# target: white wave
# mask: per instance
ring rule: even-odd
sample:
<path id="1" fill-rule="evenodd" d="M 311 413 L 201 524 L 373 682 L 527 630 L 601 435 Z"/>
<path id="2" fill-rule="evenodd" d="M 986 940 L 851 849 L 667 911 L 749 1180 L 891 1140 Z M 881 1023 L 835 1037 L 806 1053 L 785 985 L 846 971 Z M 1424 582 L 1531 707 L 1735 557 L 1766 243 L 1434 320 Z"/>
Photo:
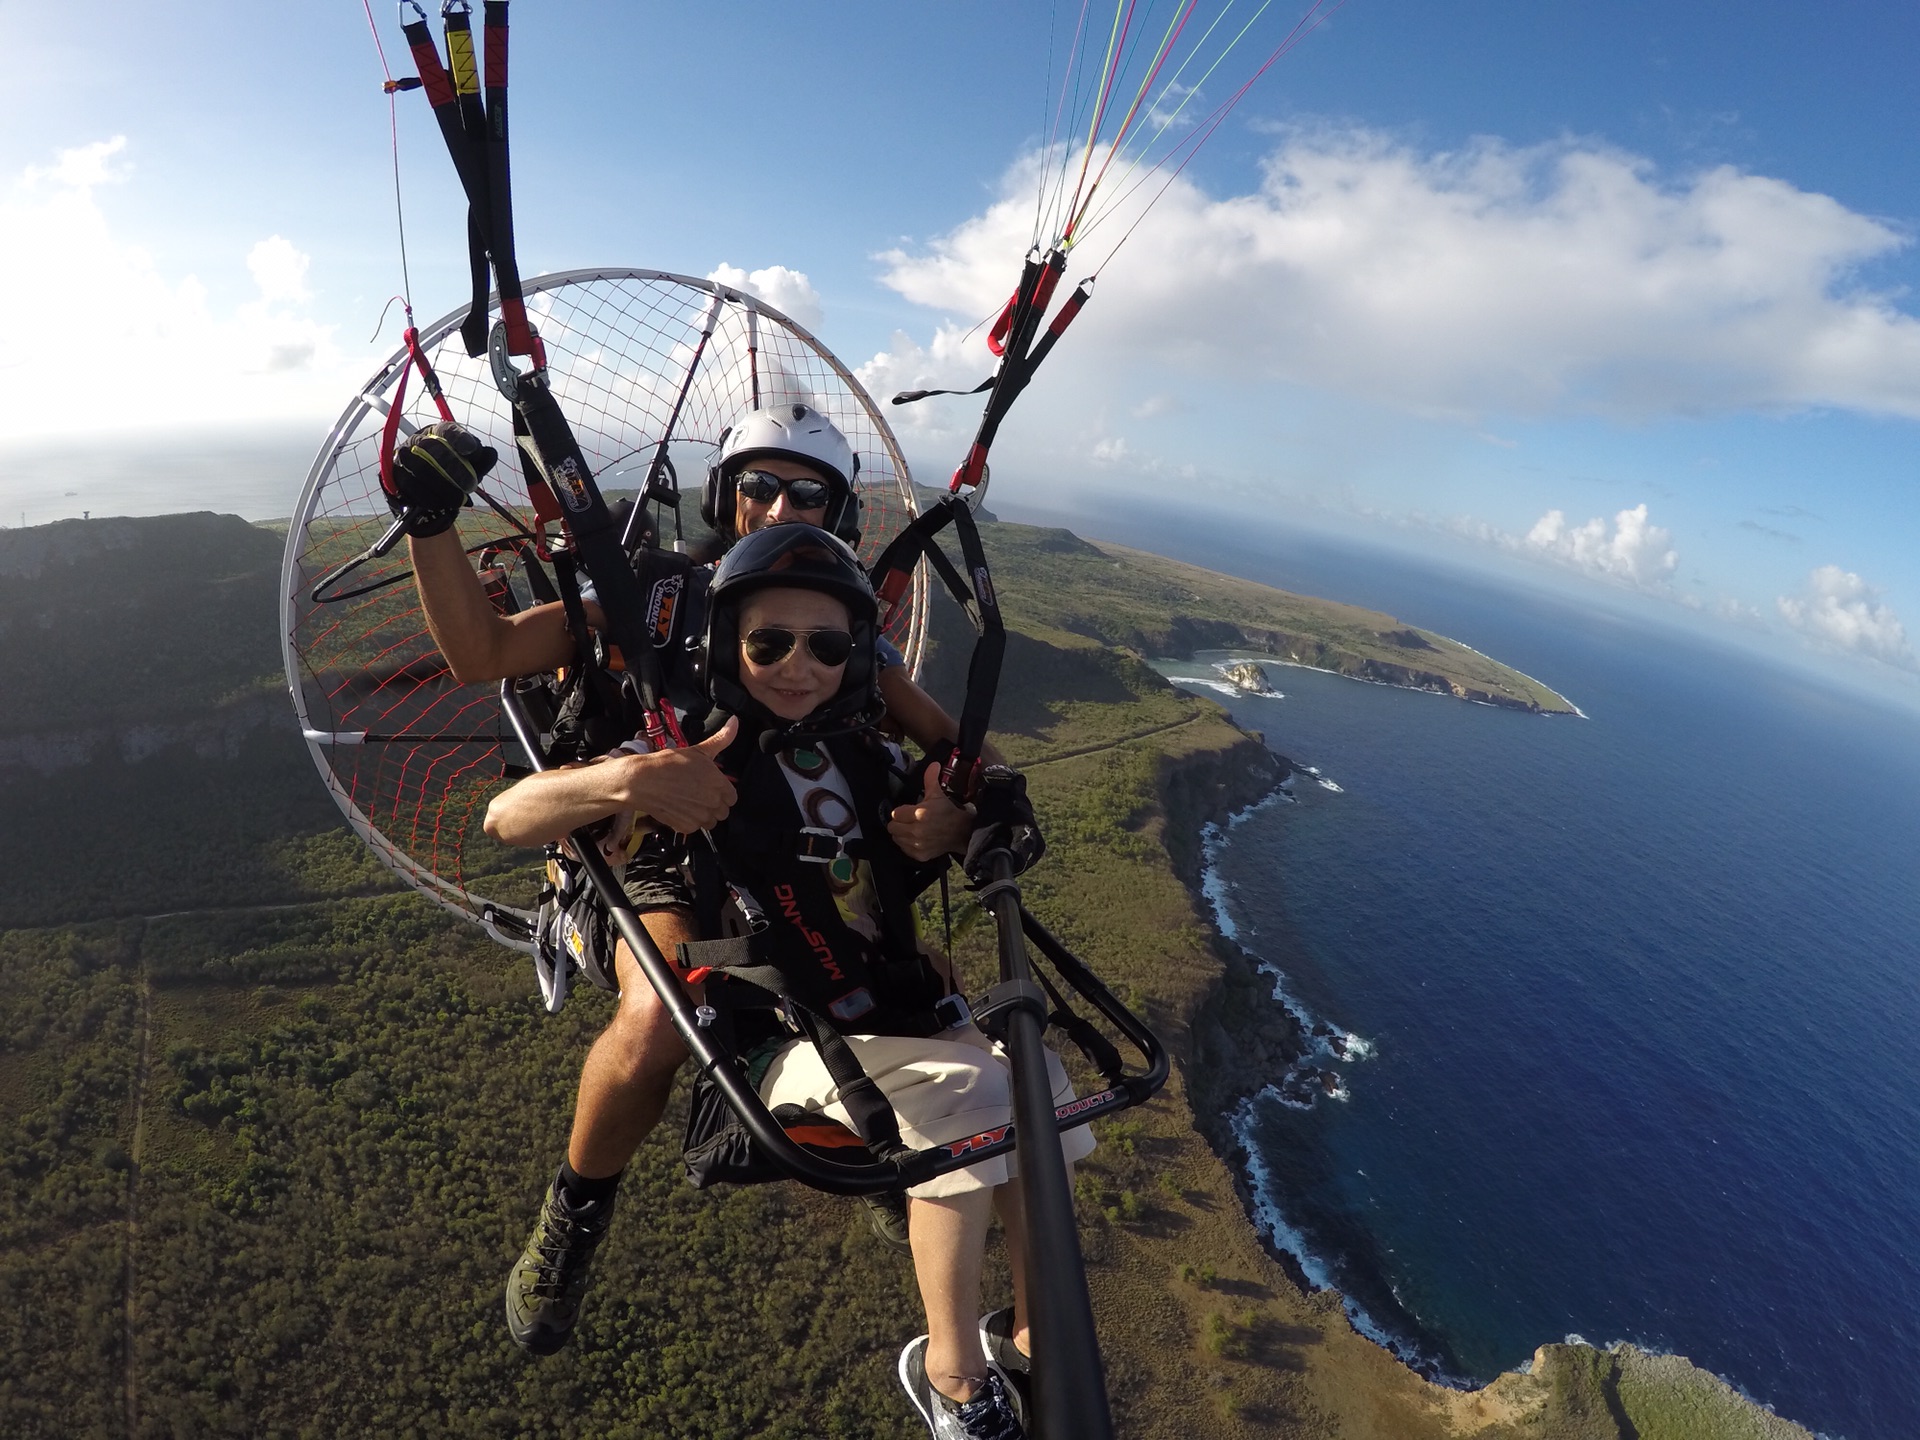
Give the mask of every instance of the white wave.
<path id="1" fill-rule="evenodd" d="M 1242 945 L 1243 952 L 1272 982 L 1271 997 L 1288 1012 L 1309 1042 L 1309 1050 L 1281 1079 L 1244 1098 L 1228 1121 L 1243 1156 L 1255 1229 L 1275 1248 L 1292 1254 L 1310 1283 L 1320 1289 L 1338 1289 L 1330 1265 L 1308 1247 L 1304 1235 L 1285 1219 L 1271 1170 L 1257 1147 L 1253 1133 L 1256 1104 L 1262 1100 L 1296 1110 L 1309 1109 L 1322 1098 L 1348 1101 L 1352 1092 L 1338 1073 L 1311 1062 L 1317 1055 L 1335 1058 L 1352 1065 L 1375 1057 L 1376 1044 L 1317 1018 L 1288 990 L 1285 974 L 1267 960 Z M 1225 824 L 1209 823 L 1202 830 L 1202 889 L 1221 934 L 1240 945 L 1240 931 L 1227 910 L 1231 887 L 1220 873 L 1218 859 L 1232 831 L 1269 805 L 1292 799 L 1278 788 L 1258 802 L 1228 816 Z M 1448 1375 L 1431 1359 L 1395 1337 L 1343 1292 L 1343 1308 L 1356 1331 L 1417 1371 L 1458 1390 L 1475 1388 L 1472 1379 Z"/>
<path id="2" fill-rule="evenodd" d="M 1329 778 L 1316 774 L 1315 779 L 1317 784 L 1323 789 L 1333 793 L 1345 793 L 1343 787 Z"/>
<path id="3" fill-rule="evenodd" d="M 1218 859 L 1231 831 L 1270 805 L 1292 800 L 1278 789 L 1252 805 L 1229 815 L 1224 824 L 1208 823 L 1202 830 L 1202 867 L 1200 889 L 1211 910 L 1216 930 L 1240 947 L 1259 972 L 1271 979 L 1270 997 L 1290 1016 L 1307 1042 L 1308 1054 L 1351 1064 L 1374 1058 L 1375 1044 L 1318 1017 L 1288 989 L 1286 974 L 1248 945 L 1253 933 L 1233 918 L 1230 906 L 1231 886 L 1220 870 Z M 1276 1085 L 1270 1087 L 1277 1102 L 1308 1109 L 1319 1095 L 1344 1100 L 1349 1094 L 1342 1082 L 1330 1090 L 1316 1086 L 1312 1094 L 1304 1090 L 1296 1097 L 1282 1096 Z"/>
<path id="4" fill-rule="evenodd" d="M 1209 864 L 1203 868 L 1200 891 L 1210 905 L 1216 929 L 1229 940 L 1239 943 L 1240 932 L 1229 911 L 1227 901 L 1229 886 L 1213 865 Z M 1210 856 L 1219 829 L 1211 823 L 1203 831 L 1203 854 Z"/>
<path id="5" fill-rule="evenodd" d="M 1275 1087 L 1270 1086 L 1243 1099 L 1229 1123 L 1243 1157 L 1252 1198 L 1252 1218 L 1258 1233 L 1272 1246 L 1291 1255 L 1316 1290 L 1340 1289 L 1328 1262 L 1309 1248 L 1303 1233 L 1288 1222 L 1277 1201 L 1273 1175 L 1258 1150 L 1253 1132 L 1256 1105 L 1262 1098 L 1285 1104 Z M 1457 1389 L 1474 1389 L 1472 1380 L 1446 1375 L 1429 1359 L 1387 1331 L 1360 1305 L 1341 1291 L 1342 1306 L 1351 1325 L 1360 1334 L 1415 1369 Z"/>

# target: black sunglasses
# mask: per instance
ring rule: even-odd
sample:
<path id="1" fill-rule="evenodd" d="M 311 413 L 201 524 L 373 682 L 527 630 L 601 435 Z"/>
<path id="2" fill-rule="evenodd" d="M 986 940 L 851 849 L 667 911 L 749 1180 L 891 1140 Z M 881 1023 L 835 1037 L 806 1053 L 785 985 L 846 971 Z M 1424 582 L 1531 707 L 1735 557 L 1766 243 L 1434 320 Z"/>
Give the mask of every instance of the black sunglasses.
<path id="1" fill-rule="evenodd" d="M 755 665 L 765 667 L 779 664 L 792 654 L 800 637 L 805 636 L 811 656 L 822 665 L 835 668 L 848 662 L 853 648 L 853 636 L 845 629 L 796 630 L 770 626 L 755 628 L 745 636 L 743 646 L 747 658 Z"/>
<path id="2" fill-rule="evenodd" d="M 735 483 L 739 493 L 758 503 L 771 505 L 784 489 L 791 505 L 798 509 L 820 509 L 827 506 L 832 496 L 831 482 L 815 477 L 784 478 L 762 470 L 744 470 L 736 478 Z"/>

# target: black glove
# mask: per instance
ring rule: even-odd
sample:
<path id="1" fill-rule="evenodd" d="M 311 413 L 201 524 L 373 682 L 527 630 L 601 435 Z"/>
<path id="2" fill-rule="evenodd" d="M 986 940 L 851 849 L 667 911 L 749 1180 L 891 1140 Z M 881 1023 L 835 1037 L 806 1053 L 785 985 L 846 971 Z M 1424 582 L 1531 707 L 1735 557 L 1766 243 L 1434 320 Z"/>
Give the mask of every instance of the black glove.
<path id="1" fill-rule="evenodd" d="M 452 526 L 459 511 L 498 459 L 496 450 L 481 443 L 477 436 L 456 422 L 442 421 L 430 425 L 396 448 L 392 466 L 393 490 L 387 496 L 394 513 L 407 519 L 407 533 L 418 538 L 441 533 Z"/>
<path id="2" fill-rule="evenodd" d="M 1020 874 L 1042 859 L 1046 846 L 1027 794 L 1024 774 L 1003 765 L 990 765 L 983 768 L 971 799 L 977 817 L 962 867 L 976 886 L 988 880 L 987 856 L 995 850 L 1006 850 L 1011 856 L 1013 874 Z"/>

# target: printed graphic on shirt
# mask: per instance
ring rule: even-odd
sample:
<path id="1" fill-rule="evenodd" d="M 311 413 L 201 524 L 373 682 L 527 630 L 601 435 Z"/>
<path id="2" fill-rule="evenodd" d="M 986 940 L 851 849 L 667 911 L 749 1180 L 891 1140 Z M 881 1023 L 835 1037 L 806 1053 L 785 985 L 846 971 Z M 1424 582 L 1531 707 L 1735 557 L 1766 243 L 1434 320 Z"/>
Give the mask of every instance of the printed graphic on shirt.
<path id="1" fill-rule="evenodd" d="M 879 900 L 868 863 L 846 854 L 844 846 L 863 837 L 848 783 L 824 750 L 801 747 L 779 754 L 781 767 L 793 791 L 806 827 L 836 837 L 843 849 L 826 864 L 827 881 L 842 919 L 857 933 L 873 941 L 880 937 Z"/>

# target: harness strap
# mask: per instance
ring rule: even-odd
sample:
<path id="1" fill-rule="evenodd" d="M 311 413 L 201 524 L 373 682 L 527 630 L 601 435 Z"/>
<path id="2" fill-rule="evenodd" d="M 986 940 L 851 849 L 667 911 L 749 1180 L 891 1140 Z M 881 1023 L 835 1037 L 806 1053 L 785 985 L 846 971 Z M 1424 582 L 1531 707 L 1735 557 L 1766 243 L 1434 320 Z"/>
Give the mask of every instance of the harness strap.
<path id="1" fill-rule="evenodd" d="M 617 524 L 599 491 L 573 433 L 551 391 L 544 371 L 536 370 L 519 378 L 513 399 L 521 448 L 560 501 L 577 560 L 593 579 L 614 640 L 639 686 L 644 709 L 653 716 L 662 703 L 661 665 L 645 626 L 646 594 L 620 541 Z"/>
<path id="2" fill-rule="evenodd" d="M 907 1151 L 899 1132 L 898 1118 L 878 1085 L 865 1073 L 846 1038 L 792 994 L 783 973 L 773 965 L 737 962 L 752 955 L 748 936 L 725 940 L 684 942 L 677 947 L 678 958 L 690 981 L 699 982 L 720 974 L 730 983 L 708 990 L 708 1003 L 736 1008 L 777 1008 L 797 1026 L 817 1050 L 857 1131 L 877 1159 L 888 1160 Z M 742 986 L 742 991 L 727 993 L 732 985 Z"/>
<path id="3" fill-rule="evenodd" d="M 481 103 L 474 63 L 470 18 L 464 6 L 445 13 L 445 30 L 452 73 L 443 64 L 424 15 L 402 26 L 421 81 L 468 200 L 468 232 L 473 301 L 460 333 L 470 355 L 478 356 L 485 351 L 488 284 L 488 256 L 482 216 L 486 209 L 486 181 L 478 141 L 485 124 L 483 112 L 476 124 L 469 119 L 469 108 L 477 110 Z"/>
<path id="4" fill-rule="evenodd" d="M 1002 356 L 974 441 L 949 485 L 952 492 L 980 484 L 985 475 L 987 453 L 1009 408 L 1030 380 L 1036 361 L 1030 352 L 1036 332 L 1065 267 L 1065 252 L 1055 247 L 1043 257 L 1030 253 L 1023 269 L 1020 283 L 989 338 L 989 346 Z M 993 343 L 996 335 L 1002 343 L 996 348 Z"/>
<path id="5" fill-rule="evenodd" d="M 887 816 L 881 804 L 885 786 L 857 784 L 852 768 L 843 765 L 843 770 L 864 837 L 871 837 L 860 847 L 872 873 L 877 894 L 882 937 L 882 965 L 875 967 L 877 978 L 886 973 L 885 962 L 918 961 L 918 937 L 914 926 L 912 898 L 902 868 L 903 855 L 895 845 L 880 843 L 878 837 L 886 835 Z M 847 742 L 850 749 L 856 742 Z"/>
<path id="6" fill-rule="evenodd" d="M 515 248 L 508 143 L 508 0 L 485 0 L 484 17 L 486 46 L 484 83 L 485 94 L 484 170 L 487 186 L 487 250 L 492 259 L 510 355 L 537 355 L 537 344 L 527 319 Z"/>
<path id="7" fill-rule="evenodd" d="M 586 615 L 572 555 L 564 550 L 552 554 L 556 585 L 575 648 L 575 667 L 582 671 L 594 662 L 590 629 Z"/>
<path id="8" fill-rule="evenodd" d="M 942 772 L 942 786 L 959 801 L 970 797 L 988 730 L 1005 651 L 1005 629 L 977 525 L 969 507 L 958 496 L 948 496 L 918 517 L 888 545 L 870 569 L 877 595 L 888 608 L 882 620 L 883 630 L 908 589 L 914 564 L 921 555 L 926 555 L 975 625 L 978 637 L 969 664 L 967 685 L 960 718 L 957 751 Z M 934 537 L 951 524 L 959 541 L 966 572 L 964 578 L 939 548 Z"/>

